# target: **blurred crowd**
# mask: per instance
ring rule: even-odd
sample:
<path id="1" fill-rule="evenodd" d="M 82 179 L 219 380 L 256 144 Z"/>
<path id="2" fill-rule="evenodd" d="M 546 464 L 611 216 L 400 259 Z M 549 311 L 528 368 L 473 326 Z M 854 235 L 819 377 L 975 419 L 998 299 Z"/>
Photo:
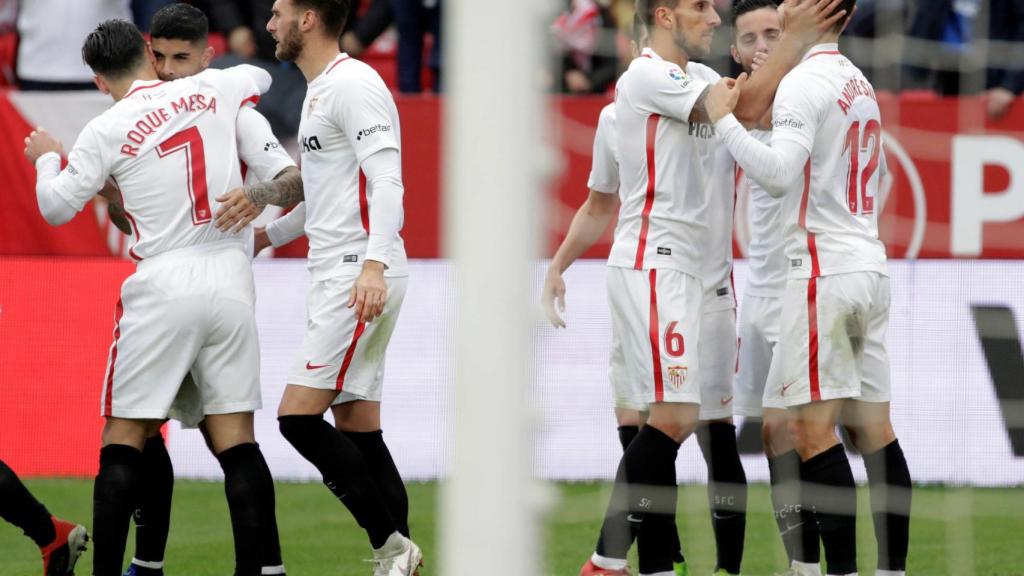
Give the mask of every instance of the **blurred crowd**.
<path id="1" fill-rule="evenodd" d="M 842 48 L 880 90 L 928 92 L 944 95 L 987 93 L 991 116 L 998 117 L 1005 113 L 1012 101 L 1024 91 L 1024 0 L 858 0 L 856 11 L 846 31 Z M 603 93 L 613 88 L 615 80 L 631 59 L 629 44 L 633 15 L 634 0 L 552 0 L 560 3 L 561 11 L 550 29 L 559 72 L 551 88 L 568 93 Z M 729 16 L 733 0 L 714 0 L 723 22 L 717 33 L 709 65 L 718 70 L 734 70 L 728 48 L 732 38 Z"/>

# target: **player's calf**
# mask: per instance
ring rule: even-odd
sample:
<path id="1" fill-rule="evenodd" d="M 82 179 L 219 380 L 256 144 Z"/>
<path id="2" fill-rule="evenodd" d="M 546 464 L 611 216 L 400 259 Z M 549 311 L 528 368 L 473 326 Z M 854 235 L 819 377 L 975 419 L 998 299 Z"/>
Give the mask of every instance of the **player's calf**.
<path id="1" fill-rule="evenodd" d="M 747 482 L 738 451 L 734 425 L 727 421 L 714 421 L 702 424 L 697 430 L 698 441 L 708 467 L 709 475 L 708 496 L 717 548 L 717 568 L 731 574 L 739 574 L 743 555 L 747 500 Z"/>

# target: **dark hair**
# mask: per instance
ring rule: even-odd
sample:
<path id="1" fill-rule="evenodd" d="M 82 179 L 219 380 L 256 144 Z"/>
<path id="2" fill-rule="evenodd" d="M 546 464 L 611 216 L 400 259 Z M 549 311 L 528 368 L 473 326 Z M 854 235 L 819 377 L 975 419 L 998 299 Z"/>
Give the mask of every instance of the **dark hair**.
<path id="1" fill-rule="evenodd" d="M 738 18 L 744 14 L 765 8 L 770 8 L 774 10 L 778 9 L 778 2 L 775 0 L 737 0 L 733 6 L 732 15 L 732 23 L 734 28 Z"/>
<path id="2" fill-rule="evenodd" d="M 846 10 L 845 16 L 836 23 L 832 28 L 831 32 L 838 32 L 842 30 L 846 24 L 848 20 L 852 17 L 855 5 L 856 5 L 856 0 L 843 0 L 833 13 L 834 14 L 842 10 Z"/>
<path id="3" fill-rule="evenodd" d="M 206 41 L 209 31 L 209 22 L 207 17 L 200 9 L 185 3 L 175 3 L 165 6 L 156 12 L 152 19 L 151 26 L 151 38 L 157 38 L 175 40 L 184 40 L 190 42 Z"/>
<path id="4" fill-rule="evenodd" d="M 95 74 L 113 78 L 121 78 L 133 72 L 145 59 L 145 42 L 141 33 L 133 23 L 124 20 L 112 19 L 103 22 L 87 37 L 82 48 L 82 58 Z"/>
<path id="5" fill-rule="evenodd" d="M 340 37 L 350 13 L 350 5 L 349 0 L 293 0 L 295 5 L 305 7 L 314 11 L 318 14 L 325 27 L 326 32 L 333 37 Z"/>
<path id="6" fill-rule="evenodd" d="M 642 18 L 643 22 L 646 26 L 653 26 L 654 22 L 654 14 L 657 8 L 664 6 L 673 8 L 678 5 L 679 0 L 636 0 L 636 13 Z"/>
<path id="7" fill-rule="evenodd" d="M 646 27 L 639 13 L 635 11 L 633 20 L 632 39 L 640 48 L 640 39 L 644 32 Z"/>

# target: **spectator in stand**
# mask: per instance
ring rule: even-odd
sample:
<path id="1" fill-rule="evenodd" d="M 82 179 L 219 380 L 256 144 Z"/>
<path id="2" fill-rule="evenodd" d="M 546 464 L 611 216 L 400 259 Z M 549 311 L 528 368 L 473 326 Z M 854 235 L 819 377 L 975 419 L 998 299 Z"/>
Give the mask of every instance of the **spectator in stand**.
<path id="1" fill-rule="evenodd" d="M 403 93 L 418 93 L 422 91 L 422 76 L 424 36 L 429 33 L 433 38 L 433 45 L 427 60 L 427 65 L 432 72 L 432 84 L 431 89 L 435 92 L 439 92 L 441 83 L 441 0 L 392 0 L 395 25 L 399 34 L 397 59 L 399 91 Z"/>
<path id="2" fill-rule="evenodd" d="M 562 56 L 562 73 L 559 89 L 563 92 L 574 94 L 603 93 L 615 80 L 618 74 L 618 48 L 616 40 L 618 32 L 609 9 L 599 5 L 595 0 L 571 0 L 569 10 L 561 14 L 552 25 L 552 31 Z"/>
<path id="3" fill-rule="evenodd" d="M 341 50 L 354 57 L 359 57 L 382 34 L 394 23 L 394 15 L 392 0 L 370 0 L 369 5 L 363 14 L 359 14 L 358 1 L 353 2 L 349 18 L 341 39 Z"/>
<path id="4" fill-rule="evenodd" d="M 990 0 L 990 40 L 1015 44 L 996 45 L 990 52 L 990 57 L 997 61 L 989 67 L 987 77 L 987 108 L 989 117 L 995 119 L 1001 118 L 1007 113 L 1016 98 L 1024 92 L 1024 62 L 1019 56 L 1024 48 L 1024 0 Z"/>
<path id="5" fill-rule="evenodd" d="M 220 55 L 211 63 L 214 68 L 225 68 L 242 63 L 256 65 L 268 71 L 273 79 L 274 89 L 262 96 L 257 108 L 269 121 L 273 130 L 283 142 L 291 141 L 291 136 L 297 134 L 306 87 L 306 82 L 300 71 L 291 63 L 280 63 L 275 56 L 276 43 L 266 30 L 266 25 L 271 16 L 274 0 L 192 0 L 192 4 L 203 10 L 209 17 L 212 29 L 222 33 L 227 40 L 228 54 Z"/>
<path id="6" fill-rule="evenodd" d="M 927 2 L 918 2 L 910 23 L 908 33 L 911 38 L 904 59 L 907 63 L 906 71 L 907 89 L 929 89 L 944 95 L 958 95 L 961 91 L 961 74 L 959 67 L 962 56 L 969 48 L 972 41 L 974 21 L 978 13 L 980 0 L 931 0 Z M 915 40 L 929 41 L 933 44 L 922 43 Z"/>
<path id="7" fill-rule="evenodd" d="M 176 2 L 176 0 L 131 0 L 131 7 L 134 21 L 137 27 L 144 33 L 148 34 L 150 31 L 150 25 L 155 14 L 163 7 Z"/>
<path id="8" fill-rule="evenodd" d="M 93 73 L 82 61 L 81 48 L 85 39 L 100 22 L 115 18 L 132 21 L 129 0 L 26 0 L 21 2 L 16 26 L 20 37 L 17 59 L 17 73 L 21 90 L 94 90 Z"/>

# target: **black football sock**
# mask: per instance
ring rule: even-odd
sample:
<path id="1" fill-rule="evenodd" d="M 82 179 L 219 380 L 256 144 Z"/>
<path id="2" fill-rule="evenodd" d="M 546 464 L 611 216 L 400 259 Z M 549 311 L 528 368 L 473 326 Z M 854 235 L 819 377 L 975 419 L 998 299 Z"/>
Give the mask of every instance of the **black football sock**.
<path id="1" fill-rule="evenodd" d="M 827 575 L 842 575 L 856 572 L 856 486 L 843 444 L 836 445 L 801 464 L 801 483 L 803 505 L 814 512 L 825 551 Z"/>
<path id="2" fill-rule="evenodd" d="M 225 475 L 224 485 L 231 519 L 234 542 L 235 564 L 235 576 L 260 576 L 262 567 L 262 551 L 269 515 L 266 509 L 273 504 L 273 483 L 268 470 L 260 459 L 258 446 L 253 442 L 234 446 L 218 454 L 217 458 Z"/>
<path id="3" fill-rule="evenodd" d="M 398 528 L 371 476 L 361 453 L 354 443 L 318 415 L 294 415 L 278 417 L 281 433 L 301 455 L 314 465 L 322 474 L 324 483 L 348 509 L 362 528 L 366 530 L 373 548 L 380 548 Z"/>
<path id="4" fill-rule="evenodd" d="M 820 549 L 818 528 L 812 511 L 803 507 L 800 501 L 800 488 L 799 481 L 800 459 L 795 449 L 768 460 L 771 486 L 771 494 L 776 522 L 790 561 L 796 561 L 812 564 L 820 563 Z"/>
<path id="5" fill-rule="evenodd" d="M 258 462 L 261 469 L 260 476 L 270 481 L 269 499 L 264 509 L 266 515 L 264 529 L 262 556 L 262 567 L 271 569 L 278 568 L 283 569 L 283 562 L 278 528 L 276 518 L 276 499 L 272 475 L 262 452 L 257 450 Z"/>
<path id="6" fill-rule="evenodd" d="M 51 515 L 43 504 L 34 497 L 23 484 L 13 471 L 0 459 L 0 517 L 23 530 L 26 536 L 33 540 L 38 547 L 42 548 L 53 542 L 56 537 L 55 528 L 51 519 Z"/>
<path id="7" fill-rule="evenodd" d="M 624 523 L 618 518 L 611 519 L 628 527 L 637 539 L 640 573 L 654 573 L 673 570 L 673 563 L 679 550 L 677 535 L 674 529 L 678 488 L 676 483 L 675 464 L 680 444 L 653 426 L 644 426 L 625 452 L 623 458 L 626 482 L 626 514 Z M 607 516 L 605 526 L 609 524 Z"/>
<path id="8" fill-rule="evenodd" d="M 93 539 L 94 543 L 93 566 L 93 576 L 120 576 L 124 560 L 124 555 L 131 517 L 137 506 L 143 473 L 143 453 L 130 445 L 110 444 L 100 450 L 100 467 L 94 483 L 93 508 Z"/>
<path id="9" fill-rule="evenodd" d="M 158 434 L 146 440 L 142 454 L 142 471 L 141 484 L 143 488 L 139 494 L 139 503 L 134 513 L 136 547 L 134 558 L 141 561 L 158 563 L 163 561 L 168 537 L 174 481 L 173 467 L 162 436 Z"/>
<path id="10" fill-rule="evenodd" d="M 912 488 L 910 474 L 906 460 L 898 440 L 894 441 L 873 454 L 863 456 L 871 493 L 871 500 L 875 530 L 878 547 L 878 566 L 879 570 L 905 571 L 909 542 L 909 530 Z"/>
<path id="11" fill-rule="evenodd" d="M 722 422 L 713 422 L 698 427 L 697 438 L 709 471 L 708 497 L 717 549 L 717 561 L 716 570 L 721 569 L 731 574 L 739 574 L 743 555 L 747 504 L 747 481 L 739 456 L 734 425 Z"/>
<path id="12" fill-rule="evenodd" d="M 618 435 L 623 451 L 625 451 L 638 434 L 639 430 L 639 426 L 625 425 L 618 427 Z"/>
<path id="13" fill-rule="evenodd" d="M 409 501 L 405 485 L 383 438 L 382 430 L 370 432 L 348 432 L 344 433 L 359 449 L 374 481 L 390 512 L 402 535 L 409 537 L 410 533 L 408 522 L 409 508 Z"/>

